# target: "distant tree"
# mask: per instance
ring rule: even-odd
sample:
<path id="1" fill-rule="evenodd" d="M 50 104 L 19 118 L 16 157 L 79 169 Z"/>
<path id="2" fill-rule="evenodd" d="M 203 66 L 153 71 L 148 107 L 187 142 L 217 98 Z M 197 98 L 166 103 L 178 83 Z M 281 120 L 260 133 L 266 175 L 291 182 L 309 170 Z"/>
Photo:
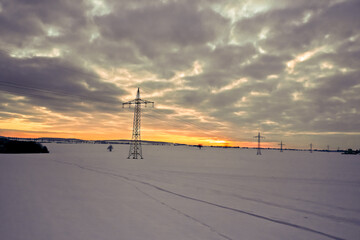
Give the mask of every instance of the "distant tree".
<path id="1" fill-rule="evenodd" d="M 43 146 L 42 149 L 42 153 L 49 153 L 49 152 L 46 146 Z"/>
<path id="2" fill-rule="evenodd" d="M 357 155 L 355 154 L 360 154 L 360 151 L 359 150 L 355 150 L 349 149 L 348 150 L 343 152 L 343 154 L 352 154 Z"/>
<path id="3" fill-rule="evenodd" d="M 204 146 L 202 144 L 198 144 L 198 147 L 201 151 L 201 148 Z"/>
<path id="4" fill-rule="evenodd" d="M 42 144 L 31 141 L 21 141 L 9 140 L 5 138 L 1 138 L 0 141 L 0 153 L 49 153 L 47 147 L 42 145 Z"/>

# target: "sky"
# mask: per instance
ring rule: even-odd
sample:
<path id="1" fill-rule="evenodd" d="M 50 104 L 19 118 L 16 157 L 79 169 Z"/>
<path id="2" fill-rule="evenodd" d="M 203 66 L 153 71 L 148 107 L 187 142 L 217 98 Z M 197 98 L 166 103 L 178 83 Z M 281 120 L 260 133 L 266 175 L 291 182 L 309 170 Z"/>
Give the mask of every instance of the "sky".
<path id="1" fill-rule="evenodd" d="M 143 140 L 150 140 L 209 145 L 252 146 L 257 145 L 255 137 L 261 131 L 263 147 L 277 147 L 281 140 L 289 148 L 309 148 L 310 142 L 317 149 L 360 148 L 360 0 L 275 1 L 259 0 L 89 0 L 81 1 L 61 0 L 0 0 L 0 135 L 15 137 L 63 137 L 87 139 L 131 139 L 133 108 L 122 108 L 122 103 L 134 99 L 139 86 L 142 99 L 156 102 L 154 107 L 142 108 L 141 134 Z"/>

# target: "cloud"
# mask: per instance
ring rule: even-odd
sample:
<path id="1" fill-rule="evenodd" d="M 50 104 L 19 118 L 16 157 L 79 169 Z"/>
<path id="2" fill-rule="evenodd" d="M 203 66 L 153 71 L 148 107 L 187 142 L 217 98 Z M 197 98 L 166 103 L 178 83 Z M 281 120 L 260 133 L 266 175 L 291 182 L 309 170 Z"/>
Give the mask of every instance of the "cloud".
<path id="1" fill-rule="evenodd" d="M 36 45 L 40 43 L 47 43 L 64 37 L 69 38 L 79 34 L 76 34 L 83 31 L 80 29 L 86 25 L 85 9 L 86 5 L 82 3 L 74 3 L 66 1 L 44 1 L 40 0 L 32 1 L 23 1 L 19 0 L 12 1 L 4 0 L 2 6 L 3 10 L 0 14 L 0 33 L 2 37 L 1 43 L 8 46 L 16 45 L 19 48 L 30 45 Z M 59 32 L 58 38 L 52 38 L 49 36 L 51 31 L 55 31 Z"/>
<path id="2" fill-rule="evenodd" d="M 2 89 L 13 95 L 19 95 L 25 97 L 27 102 L 36 106 L 42 106 L 52 110 L 61 112 L 70 111 L 84 111 L 105 110 L 103 106 L 112 106 L 114 112 L 120 102 L 118 98 L 127 92 L 111 83 L 102 81 L 96 74 L 82 68 L 71 63 L 54 58 L 37 57 L 22 59 L 16 59 L 4 54 L 0 54 L 0 61 L 2 66 L 0 74 Z"/>
<path id="3" fill-rule="evenodd" d="M 117 14 L 113 14 L 97 17 L 95 21 L 101 29 L 101 33 L 106 37 L 116 39 L 119 41 L 132 41 L 139 47 L 146 56 L 150 57 L 154 57 L 153 53 L 162 52 L 162 48 L 173 47 L 196 46 L 216 39 L 216 28 L 220 28 L 214 24 L 220 24 L 216 21 L 226 22 L 210 10 L 198 10 L 195 5 L 188 2 L 182 3 L 179 2 L 133 9 L 125 11 L 121 3 L 113 11 Z"/>
<path id="4" fill-rule="evenodd" d="M 337 43 L 357 34 L 360 25 L 358 23 L 360 19 L 357 13 L 360 7 L 358 1 L 348 1 L 343 3 L 335 4 L 331 6 L 315 10 L 301 9 L 303 17 L 303 20 L 296 24 L 291 24 L 291 18 L 287 20 L 283 19 L 286 23 L 273 28 L 274 31 L 267 41 L 264 41 L 264 48 L 275 49 L 279 51 L 288 51 L 301 52 L 318 47 L 329 45 L 333 47 Z M 281 28 L 284 24 L 286 28 Z M 272 21 L 270 18 L 266 20 Z M 294 17 L 292 21 L 296 21 Z"/>
<path id="5" fill-rule="evenodd" d="M 204 45 L 218 40 L 219 36 L 219 32 L 223 31 L 223 27 L 228 21 L 208 8 L 200 9 L 195 3 L 184 1 L 186 2 L 173 2 L 161 4 L 138 5 L 130 9 L 123 6 L 123 4 L 115 5 L 112 14 L 96 17 L 95 22 L 97 27 L 100 31 L 102 39 L 122 45 L 127 45 L 135 49 L 142 59 L 143 66 L 150 71 L 158 73 L 160 77 L 171 78 L 175 71 L 182 70 L 188 68 L 192 62 L 196 60 L 196 52 L 202 52 Z"/>
<path id="6" fill-rule="evenodd" d="M 184 127 L 184 131 L 216 133 L 218 137 L 242 141 L 252 141 L 253 132 L 264 131 L 268 139 L 277 140 L 282 136 L 287 136 L 289 141 L 296 141 L 294 136 L 301 135 L 301 141 L 308 141 L 316 134 L 323 135 L 316 140 L 337 142 L 342 132 L 345 139 L 349 139 L 349 133 L 359 133 L 359 101 L 360 25 L 358 1 L 297 1 L 283 0 L 272 2 L 262 0 L 224 1 L 160 1 L 155 0 L 119 1 L 112 0 L 96 1 L 6 1 L 1 2 L 0 19 L 0 81 L 1 89 L 0 122 L 2 129 L 10 119 L 25 128 L 24 121 L 37 129 L 48 130 L 56 125 L 68 130 L 76 124 L 76 132 L 85 127 L 97 132 L 113 130 L 110 126 L 118 124 L 128 131 L 131 127 L 131 112 L 120 109 L 121 101 L 128 101 L 135 97 L 136 88 L 140 86 L 143 97 L 154 102 L 159 109 L 143 111 L 145 115 L 166 125 L 168 129 Z M 163 126 L 152 126 L 153 130 L 160 129 L 165 130 Z"/>
<path id="7" fill-rule="evenodd" d="M 245 75 L 254 79 L 257 79 L 262 80 L 267 78 L 268 76 L 281 74 L 284 71 L 285 67 L 285 58 L 283 57 L 268 55 L 262 55 L 252 63 L 243 67 L 242 71 Z"/>

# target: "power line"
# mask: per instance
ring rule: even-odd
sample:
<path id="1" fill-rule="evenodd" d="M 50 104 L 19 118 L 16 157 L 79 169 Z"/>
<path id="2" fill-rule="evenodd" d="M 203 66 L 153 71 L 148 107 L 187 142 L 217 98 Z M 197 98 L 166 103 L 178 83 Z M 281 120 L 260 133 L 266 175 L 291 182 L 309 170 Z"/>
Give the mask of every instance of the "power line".
<path id="1" fill-rule="evenodd" d="M 202 126 L 199 124 L 182 119 L 177 118 L 177 119 L 170 120 L 168 119 L 164 119 L 164 117 L 163 112 L 159 109 L 155 109 L 150 113 L 146 113 L 142 116 L 147 117 L 153 119 L 157 121 L 161 121 L 163 126 L 164 125 L 169 126 L 172 128 L 180 128 L 185 126 L 191 129 L 188 129 L 188 131 L 193 131 L 192 129 L 194 129 L 201 130 L 202 135 L 213 138 L 217 136 L 219 134 L 212 134 L 209 132 L 219 132 L 219 130 L 213 128 L 207 127 Z M 178 126 L 180 125 L 175 123 L 176 122 L 182 124 L 182 126 Z"/>
<path id="2" fill-rule="evenodd" d="M 210 134 L 210 132 L 219 132 L 218 127 L 208 127 L 201 122 L 198 123 L 179 118 L 173 118 L 173 121 L 181 123 L 184 123 L 184 125 L 190 127 L 194 128 L 198 130 L 201 130 L 203 135 L 205 135 L 209 137 L 216 138 L 218 134 Z M 163 120 L 163 113 L 160 109 L 156 109 L 155 107 L 154 112 L 153 110 L 151 114 L 145 115 L 145 116 L 165 122 L 165 124 L 170 125 L 174 127 L 178 127 L 177 125 L 171 124 L 167 121 Z M 210 123 L 217 126 L 220 124 L 212 122 Z M 145 87 L 144 87 L 146 89 L 150 89 Z"/>
<path id="3" fill-rule="evenodd" d="M 191 125 L 199 129 L 206 131 L 212 131 L 215 129 L 213 128 L 209 128 L 205 127 L 204 122 L 200 122 L 198 123 L 189 121 L 189 120 L 182 119 L 180 118 L 176 118 L 178 119 L 173 119 L 176 121 L 186 123 L 187 125 Z M 156 114 L 162 114 L 161 110 L 155 108 L 153 112 Z M 143 88 L 148 89 L 150 89 L 151 88 L 145 87 Z M 214 124 L 214 122 L 211 122 L 211 124 Z M 216 123 L 217 126 L 220 124 Z M 144 91 L 145 93 L 147 92 L 145 91 Z"/>
<path id="4" fill-rule="evenodd" d="M 25 96 L 44 97 L 50 98 L 56 96 L 65 97 L 74 97 L 81 100 L 103 102 L 103 100 L 95 97 L 82 96 L 77 94 L 70 94 L 65 92 L 46 89 L 25 85 L 24 84 L 20 85 L 16 83 L 5 81 L 0 81 L 0 85 L 4 86 L 8 89 L 2 89 L 2 90 L 13 94 L 17 94 Z M 209 132 L 219 132 L 218 128 L 219 124 L 214 124 L 214 121 L 210 124 L 217 125 L 217 127 L 208 127 L 202 122 L 197 123 L 196 121 L 186 120 L 180 117 L 175 116 L 172 120 L 176 122 L 183 123 L 183 126 L 190 127 L 197 129 L 202 131 L 202 134 L 209 136 L 214 137 L 214 134 L 209 134 Z M 61 65 L 56 65 L 59 69 L 68 72 L 77 74 L 86 79 L 109 80 L 99 76 L 84 72 L 80 70 L 65 66 Z M 156 109 L 152 114 L 147 114 L 146 116 L 155 119 L 159 119 L 169 125 L 169 121 L 163 120 L 163 114 L 160 110 Z M 0 54 L 6 55 L 8 60 L 15 61 L 19 59 L 8 56 L 10 55 L 10 50 L 0 50 Z M 14 71 L 18 69 L 16 66 L 12 65 L 7 69 Z M 143 86 L 143 88 L 150 90 L 151 88 Z M 33 58 L 45 58 L 36 56 Z M 49 65 L 51 66 L 55 64 Z M 21 61 L 22 59 L 18 60 Z"/>
<path id="5" fill-rule="evenodd" d="M 27 86 L 28 85 L 20 85 L 18 84 L 0 80 L 0 86 L 4 86 L 7 88 L 2 88 L 0 91 L 9 92 L 7 93 L 14 94 L 24 96 L 30 96 L 42 98 L 46 98 L 67 97 L 76 98 L 76 99 L 84 101 L 101 102 L 107 102 L 109 101 L 104 101 L 104 98 L 100 98 L 96 96 L 87 96 L 75 94 L 71 94 L 64 92 L 60 91 L 56 91 L 45 89 Z M 111 97 L 107 99 L 115 102 L 118 101 L 114 98 Z"/>
<path id="6" fill-rule="evenodd" d="M 83 77 L 81 78 L 84 79 L 103 80 L 109 83 L 109 79 L 104 78 L 95 73 L 90 72 L 86 72 L 78 68 L 81 66 L 75 66 L 77 65 L 72 66 L 56 65 L 56 67 L 60 70 L 66 71 L 70 73 L 74 73 Z M 5 50 L 0 49 L 0 55 L 6 55 L 7 59 L 7 60 L 14 61 L 18 60 L 19 61 L 24 61 L 30 59 L 35 59 L 33 58 L 39 59 L 44 58 L 53 60 L 57 60 L 60 58 L 53 58 L 38 56 L 33 56 L 29 58 L 20 59 L 14 58 L 10 56 L 10 51 L 9 49 Z M 6 69 L 18 70 L 18 66 L 6 66 Z M 6 54 L 3 53 L 5 52 Z"/>
<path id="7" fill-rule="evenodd" d="M 75 97 L 82 100 L 99 101 L 101 101 L 101 99 L 91 99 L 93 98 L 78 95 L 70 94 L 64 92 L 54 91 L 46 89 L 42 89 L 18 84 L 5 81 L 0 81 L 0 85 L 1 85 L 13 88 L 20 90 L 21 91 L 13 91 L 15 90 L 1 89 L 4 91 L 8 91 L 6 92 L 24 95 L 28 95 L 36 97 L 51 97 L 49 96 L 50 94 L 52 98 L 55 95 L 60 96 Z M 206 133 L 210 131 L 214 131 L 215 130 L 212 128 L 207 128 L 202 125 L 182 119 L 178 118 L 174 121 L 185 123 L 186 126 L 192 126 L 196 128 L 197 129 L 203 130 L 203 134 L 214 137 L 213 136 L 213 135 Z M 150 115 L 146 115 L 149 117 L 163 120 L 162 118 L 162 114 L 161 110 L 155 109 L 154 113 L 159 116 Z M 27 90 L 31 90 L 32 92 L 27 91 Z M 169 121 L 165 121 L 166 124 Z"/>

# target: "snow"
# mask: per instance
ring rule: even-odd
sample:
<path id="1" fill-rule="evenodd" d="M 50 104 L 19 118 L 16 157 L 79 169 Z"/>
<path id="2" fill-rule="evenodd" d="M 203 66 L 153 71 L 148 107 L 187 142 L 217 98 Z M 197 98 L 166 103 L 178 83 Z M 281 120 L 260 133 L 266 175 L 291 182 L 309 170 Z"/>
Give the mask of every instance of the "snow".
<path id="1" fill-rule="evenodd" d="M 129 145 L 114 145 L 113 152 L 106 152 L 107 145 L 95 144 L 46 144 L 51 154 L 0 154 L 0 239 L 15 240 L 35 239 L 39 240 L 86 239 L 119 240 L 154 239 L 158 240 L 167 239 L 233 239 L 360 239 L 360 156 L 321 152 L 308 152 L 263 150 L 263 155 L 257 157 L 256 150 L 207 148 L 200 149 L 183 146 L 143 146 L 144 159 L 127 159 Z"/>

